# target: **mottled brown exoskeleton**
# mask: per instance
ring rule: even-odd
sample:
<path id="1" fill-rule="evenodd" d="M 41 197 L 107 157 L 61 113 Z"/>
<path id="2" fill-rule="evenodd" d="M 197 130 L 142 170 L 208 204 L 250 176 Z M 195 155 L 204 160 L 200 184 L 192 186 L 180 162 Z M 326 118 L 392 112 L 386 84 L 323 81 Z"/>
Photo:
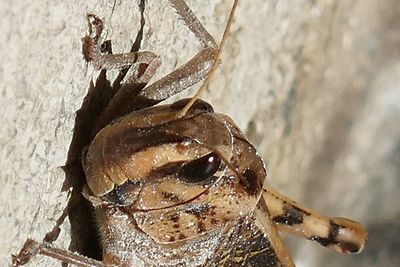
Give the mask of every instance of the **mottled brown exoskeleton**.
<path id="1" fill-rule="evenodd" d="M 133 52 L 122 54 L 112 54 L 109 44 L 100 45 L 103 23 L 96 15 L 88 15 L 89 35 L 83 38 L 83 53 L 86 61 L 103 71 L 93 89 L 111 89 L 109 100 L 94 121 L 87 141 L 83 142 L 82 161 L 70 161 L 83 168 L 85 179 L 78 191 L 79 195 L 83 195 L 95 209 L 101 243 L 101 258 L 97 260 L 75 253 L 53 247 L 50 243 L 54 238 L 48 236 L 42 244 L 29 239 L 19 254 L 13 257 L 13 266 L 24 265 L 34 254 L 44 254 L 78 266 L 294 266 L 277 232 L 285 231 L 313 240 L 340 253 L 357 253 L 362 250 L 367 235 L 361 225 L 347 219 L 326 217 L 300 205 L 276 192 L 265 184 L 266 174 L 263 162 L 256 151 L 233 121 L 226 115 L 215 113 L 211 105 L 199 99 L 188 105 L 189 99 L 180 100 L 172 104 L 162 105 L 157 104 L 205 79 L 218 63 L 220 49 L 183 0 L 168 0 L 183 22 L 195 35 L 203 47 L 190 61 L 156 82 L 147 85 L 161 63 L 159 57 L 151 52 Z M 126 68 L 136 65 L 136 70 L 121 84 L 122 78 L 112 86 L 104 82 L 105 70 L 120 69 L 126 74 Z"/>

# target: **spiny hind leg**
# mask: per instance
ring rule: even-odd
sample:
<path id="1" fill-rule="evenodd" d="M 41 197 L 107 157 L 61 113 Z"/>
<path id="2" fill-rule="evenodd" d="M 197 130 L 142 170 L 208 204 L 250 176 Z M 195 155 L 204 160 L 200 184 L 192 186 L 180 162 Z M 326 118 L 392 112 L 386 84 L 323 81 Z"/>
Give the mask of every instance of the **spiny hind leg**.
<path id="1" fill-rule="evenodd" d="M 160 102 L 168 98 L 173 95 L 178 93 L 203 80 L 206 78 L 215 60 L 218 48 L 214 38 L 208 32 L 187 5 L 184 0 L 169 0 L 170 4 L 176 11 L 180 18 L 187 27 L 196 37 L 203 47 L 199 52 L 183 65 L 149 86 L 148 86 L 141 91 L 139 95 L 144 98 Z"/>
<path id="2" fill-rule="evenodd" d="M 190 9 L 184 0 L 169 0 L 171 5 L 176 11 L 184 23 L 195 35 L 198 40 L 199 40 L 203 47 L 211 47 L 217 50 L 217 45 L 214 39 L 211 34 L 207 31 L 201 23 Z"/>
<path id="3" fill-rule="evenodd" d="M 264 188 L 263 197 L 266 203 L 272 219 L 275 223 L 279 231 L 287 232 L 316 241 L 322 245 L 341 253 L 357 253 L 362 250 L 366 239 L 366 232 L 362 225 L 356 222 L 343 218 L 333 218 L 324 216 L 289 199 L 270 188 Z"/>

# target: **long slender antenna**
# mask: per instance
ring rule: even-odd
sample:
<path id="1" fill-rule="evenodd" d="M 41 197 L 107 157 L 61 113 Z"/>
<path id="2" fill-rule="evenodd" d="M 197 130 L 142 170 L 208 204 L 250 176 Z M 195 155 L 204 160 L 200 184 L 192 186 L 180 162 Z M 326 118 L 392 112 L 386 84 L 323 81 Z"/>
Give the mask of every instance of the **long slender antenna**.
<path id="1" fill-rule="evenodd" d="M 114 12 L 116 5 L 117 0 L 114 0 L 111 12 L 109 19 L 110 21 L 111 19 L 111 18 Z"/>
<path id="2" fill-rule="evenodd" d="M 208 86 L 210 81 L 218 66 L 220 57 L 222 53 L 223 48 L 226 42 L 234 16 L 236 8 L 238 4 L 239 0 L 234 0 L 229 16 L 227 22 L 222 38 L 219 45 L 215 59 L 209 72 L 208 75 L 201 85 L 197 92 L 196 93 L 180 112 L 177 114 L 177 118 L 179 118 L 183 117 L 193 104 L 200 96 Z"/>

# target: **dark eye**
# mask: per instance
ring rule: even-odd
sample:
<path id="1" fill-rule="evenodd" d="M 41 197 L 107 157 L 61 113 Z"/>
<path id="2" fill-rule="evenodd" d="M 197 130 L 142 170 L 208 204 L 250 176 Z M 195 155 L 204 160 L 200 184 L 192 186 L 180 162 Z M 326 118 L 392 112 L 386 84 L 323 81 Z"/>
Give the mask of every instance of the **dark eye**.
<path id="1" fill-rule="evenodd" d="M 213 176 L 218 169 L 221 163 L 221 159 L 219 157 L 216 153 L 212 152 L 202 157 L 192 161 L 182 166 L 182 167 L 179 173 L 180 179 L 186 182 L 191 183 L 198 183 L 203 182 L 207 180 Z"/>

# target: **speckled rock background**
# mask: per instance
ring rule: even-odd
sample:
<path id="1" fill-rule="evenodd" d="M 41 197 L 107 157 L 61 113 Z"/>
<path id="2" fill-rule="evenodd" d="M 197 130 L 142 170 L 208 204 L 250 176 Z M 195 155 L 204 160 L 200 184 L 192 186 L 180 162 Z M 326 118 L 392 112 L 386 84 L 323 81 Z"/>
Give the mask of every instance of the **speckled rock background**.
<path id="1" fill-rule="evenodd" d="M 228 114 L 234 118 L 257 147 L 267 163 L 270 183 L 282 192 L 324 213 L 336 216 L 345 216 L 363 222 L 369 232 L 369 239 L 364 253 L 354 256 L 337 255 L 308 241 L 287 237 L 293 259 L 298 266 L 399 266 L 400 226 L 400 6 L 397 0 L 355 0 L 351 1 L 315 0 L 280 1 L 276 0 L 240 1 L 232 33 L 223 56 L 223 64 L 212 83 L 212 89 L 203 96 L 212 102 L 217 110 Z M 91 67 L 87 68 L 82 60 L 80 39 L 86 32 L 85 14 L 90 11 L 105 19 L 107 38 L 113 39 L 114 51 L 127 51 L 137 31 L 139 14 L 136 1 L 108 0 L 93 1 L 1 0 L 0 5 L 0 108 L 0 193 L 0 266 L 9 265 L 10 253 L 18 251 L 28 236 L 40 240 L 46 231 L 50 230 L 66 203 L 68 196 L 60 191 L 64 176 L 59 166 L 64 165 L 72 133 L 75 112 L 80 106 L 91 78 L 96 74 Z M 182 25 L 166 1 L 147 1 L 146 24 L 143 49 L 157 52 L 162 57 L 163 65 L 157 76 L 161 76 L 189 59 L 200 48 L 195 39 Z M 219 40 L 231 1 L 191 0 L 189 4 L 209 31 Z M 39 257 L 29 266 L 61 266 L 55 260 Z M 57 246 L 68 247 L 68 226 L 66 222 Z"/>

